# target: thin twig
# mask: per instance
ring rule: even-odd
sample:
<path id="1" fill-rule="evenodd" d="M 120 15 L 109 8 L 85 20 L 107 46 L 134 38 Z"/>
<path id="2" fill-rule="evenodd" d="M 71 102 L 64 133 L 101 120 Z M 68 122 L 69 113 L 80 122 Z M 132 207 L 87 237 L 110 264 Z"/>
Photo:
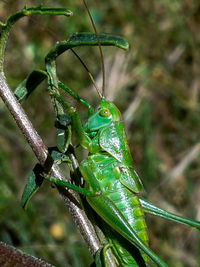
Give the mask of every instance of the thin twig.
<path id="1" fill-rule="evenodd" d="M 25 266 L 44 267 L 56 267 L 52 265 L 47 263 L 42 260 L 29 255 L 24 253 L 20 250 L 17 249 L 2 242 L 0 242 L 0 266 L 21 266 L 27 267 Z"/>
<path id="2" fill-rule="evenodd" d="M 32 125 L 25 113 L 23 109 L 14 96 L 7 83 L 3 71 L 0 74 L 0 95 L 2 99 L 8 108 L 13 117 L 35 154 L 40 164 L 46 168 L 48 168 L 48 153 L 46 148 L 42 140 Z M 77 200 L 78 200 L 78 195 L 74 192 L 69 192 L 65 190 L 59 190 L 60 194 L 64 201 L 82 235 L 88 246 L 90 253 L 94 256 L 97 251 L 100 247 L 100 244 L 97 237 L 93 227 Z M 54 177 L 62 180 L 66 180 L 61 174 L 57 165 L 53 164 L 51 167 L 51 172 Z"/>

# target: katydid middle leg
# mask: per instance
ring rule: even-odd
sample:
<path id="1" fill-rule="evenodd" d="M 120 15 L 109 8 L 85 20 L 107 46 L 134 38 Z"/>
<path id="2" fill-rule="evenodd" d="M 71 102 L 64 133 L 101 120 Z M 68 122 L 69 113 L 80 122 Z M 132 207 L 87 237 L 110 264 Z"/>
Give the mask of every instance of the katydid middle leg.
<path id="1" fill-rule="evenodd" d="M 43 173 L 43 177 L 47 180 L 58 186 L 65 187 L 69 189 L 71 189 L 76 192 L 83 195 L 88 196 L 95 197 L 93 196 L 97 196 L 101 193 L 98 191 L 94 191 L 85 189 L 70 183 L 69 182 L 57 179 L 54 177 L 44 174 Z"/>

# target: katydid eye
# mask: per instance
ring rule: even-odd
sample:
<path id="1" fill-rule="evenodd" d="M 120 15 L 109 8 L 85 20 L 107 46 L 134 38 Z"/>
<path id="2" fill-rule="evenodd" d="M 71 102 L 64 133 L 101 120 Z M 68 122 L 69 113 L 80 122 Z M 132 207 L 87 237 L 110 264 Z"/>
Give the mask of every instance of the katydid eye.
<path id="1" fill-rule="evenodd" d="M 106 109 L 101 110 L 99 114 L 101 114 L 99 115 L 103 117 L 107 117 L 111 114 L 110 113 L 109 109 L 105 108 Z"/>

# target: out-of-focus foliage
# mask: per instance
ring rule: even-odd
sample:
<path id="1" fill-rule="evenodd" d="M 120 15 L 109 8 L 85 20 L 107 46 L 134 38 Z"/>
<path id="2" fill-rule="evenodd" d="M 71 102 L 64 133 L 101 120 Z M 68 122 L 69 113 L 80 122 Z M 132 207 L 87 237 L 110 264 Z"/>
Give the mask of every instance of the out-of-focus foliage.
<path id="1" fill-rule="evenodd" d="M 123 35 L 130 43 L 130 52 L 118 52 L 117 49 L 104 48 L 106 71 L 107 94 L 119 107 L 123 114 L 135 167 L 142 178 L 148 199 L 163 208 L 200 220 L 200 116 L 200 45 L 199 18 L 200 4 L 198 0 L 155 1 L 113 0 L 92 1 L 87 0 L 99 32 Z M 70 218 L 56 192 L 46 183 L 34 199 L 26 213 L 20 208 L 20 199 L 27 176 L 36 162 L 35 158 L 2 102 L 0 102 L 0 240 L 6 242 L 58 266 L 88 266 L 91 260 L 79 235 L 75 230 Z M 10 85 L 13 89 L 35 68 L 44 68 L 44 57 L 55 42 L 67 38 L 70 33 L 80 31 L 93 31 L 81 0 L 62 0 L 48 1 L 28 0 L 28 6 L 42 4 L 59 7 L 63 6 L 73 11 L 74 16 L 70 18 L 33 16 L 21 19 L 13 28 L 9 38 L 5 62 L 5 69 Z M 195 230 L 157 218 L 148 217 L 147 222 L 149 227 L 150 247 L 171 266 L 198 266 L 199 260 L 200 242 L 199 233 Z M 47 146 L 55 145 L 54 116 L 45 88 L 46 82 L 25 102 L 24 107 Z M 98 103 L 98 96 L 92 88 L 88 87 L 90 83 L 86 72 L 74 56 L 68 52 L 57 60 L 60 79 L 95 105 Z M 100 81 L 100 63 L 98 50 L 94 48 L 80 48 L 76 50 Z M 24 6 L 27 2 L 23 0 L 2 0 L 0 4 L 0 17 L 3 21 L 8 15 Z"/>

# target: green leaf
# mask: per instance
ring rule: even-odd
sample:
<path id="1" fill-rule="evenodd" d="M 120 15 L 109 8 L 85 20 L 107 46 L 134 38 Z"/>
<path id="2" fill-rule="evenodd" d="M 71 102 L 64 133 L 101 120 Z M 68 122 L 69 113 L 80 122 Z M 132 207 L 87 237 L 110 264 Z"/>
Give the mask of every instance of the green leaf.
<path id="1" fill-rule="evenodd" d="M 82 46 L 98 46 L 98 42 L 94 33 L 75 33 L 71 35 L 67 41 L 63 41 L 56 44 L 50 51 L 47 55 L 46 58 L 46 62 L 53 60 L 61 54 L 67 50 L 75 47 Z M 127 50 L 129 46 L 126 40 L 118 36 L 111 35 L 107 34 L 99 34 L 100 44 L 103 46 L 115 46 L 121 49 Z"/>
<path id="2" fill-rule="evenodd" d="M 57 138 L 57 146 L 60 152 L 64 153 L 66 152 L 68 147 L 71 140 L 71 124 L 70 126 L 71 121 L 70 116 L 66 114 L 61 114 L 63 115 L 58 115 L 57 119 L 55 123 Z"/>
<path id="3" fill-rule="evenodd" d="M 41 186 L 44 179 L 45 178 L 40 175 L 43 173 L 43 169 L 41 165 L 37 163 L 33 170 L 28 177 L 28 179 L 22 195 L 21 202 L 22 207 L 26 210 L 29 203 L 29 202 L 34 195 L 39 189 Z"/>
<path id="4" fill-rule="evenodd" d="M 26 6 L 21 10 L 15 13 L 8 17 L 5 24 L 0 23 L 4 28 L 9 27 L 9 28 L 16 22 L 21 18 L 25 16 L 34 15 L 57 15 L 72 16 L 73 14 L 71 11 L 64 8 L 55 8 L 43 7 L 40 5 L 41 6 L 27 8 Z"/>
<path id="5" fill-rule="evenodd" d="M 65 8 L 56 8 L 46 7 L 42 7 L 42 5 L 41 5 L 37 7 L 29 7 L 31 8 L 24 7 L 23 11 L 25 12 L 25 15 L 34 15 L 32 14 L 41 15 L 58 15 L 71 16 L 74 14 L 71 11 Z"/>
<path id="6" fill-rule="evenodd" d="M 74 47 L 77 46 L 97 46 L 98 44 L 96 36 L 94 33 L 72 33 L 74 34 L 70 35 L 69 39 L 67 40 L 68 44 Z M 122 37 L 108 34 L 99 34 L 99 39 L 102 46 L 115 46 L 122 49 L 127 50 L 129 47 L 129 45 L 127 41 L 123 38 Z"/>
<path id="7" fill-rule="evenodd" d="M 23 103 L 34 90 L 47 76 L 45 71 L 41 70 L 34 70 L 34 71 L 30 73 L 28 77 L 21 83 L 19 85 L 16 89 L 14 93 L 14 94 L 20 103 Z"/>

